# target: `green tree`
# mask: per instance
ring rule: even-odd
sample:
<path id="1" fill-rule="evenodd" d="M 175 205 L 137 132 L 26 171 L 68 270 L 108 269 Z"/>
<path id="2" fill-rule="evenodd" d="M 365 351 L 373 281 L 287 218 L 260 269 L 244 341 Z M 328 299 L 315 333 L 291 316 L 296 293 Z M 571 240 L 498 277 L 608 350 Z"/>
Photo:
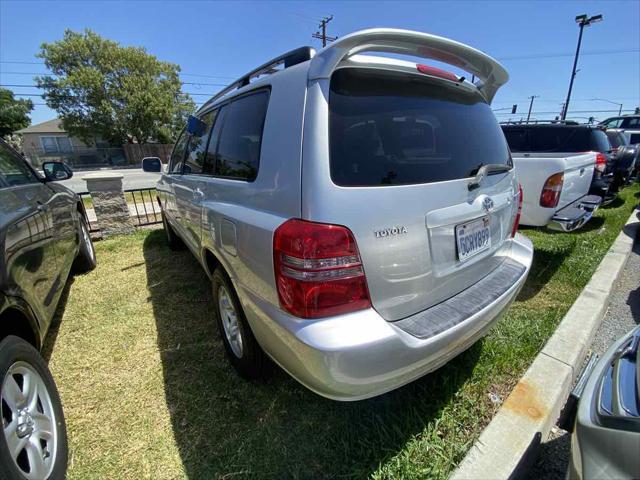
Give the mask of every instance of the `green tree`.
<path id="1" fill-rule="evenodd" d="M 0 137 L 5 137 L 20 129 L 24 128 L 30 125 L 29 113 L 33 110 L 33 102 L 28 99 L 16 99 L 13 92 L 7 89 L 0 88 Z"/>
<path id="2" fill-rule="evenodd" d="M 66 30 L 62 39 L 53 43 L 44 43 L 38 56 L 44 60 L 52 75 L 37 77 L 38 86 L 45 90 L 44 97 L 48 106 L 57 111 L 67 132 L 88 142 L 98 137 L 113 143 L 144 143 L 155 140 L 164 143 L 172 142 L 177 134 L 178 125 L 184 125 L 187 116 L 195 110 L 195 104 L 189 96 L 181 92 L 180 69 L 177 65 L 159 60 L 143 48 L 122 46 L 89 30 L 80 33 Z"/>

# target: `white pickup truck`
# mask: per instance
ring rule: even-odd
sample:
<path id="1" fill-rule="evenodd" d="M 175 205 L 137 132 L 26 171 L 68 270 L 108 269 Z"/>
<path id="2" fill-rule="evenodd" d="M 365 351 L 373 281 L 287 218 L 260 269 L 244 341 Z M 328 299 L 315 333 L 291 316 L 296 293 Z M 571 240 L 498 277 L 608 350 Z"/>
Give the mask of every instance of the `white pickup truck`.
<path id="1" fill-rule="evenodd" d="M 513 153 L 512 155 L 517 177 L 523 190 L 523 200 L 520 224 L 532 226 L 545 226 L 551 229 L 569 232 L 582 227 L 591 217 L 602 201 L 601 197 L 588 194 L 590 189 L 596 163 L 596 152 L 585 153 Z"/>

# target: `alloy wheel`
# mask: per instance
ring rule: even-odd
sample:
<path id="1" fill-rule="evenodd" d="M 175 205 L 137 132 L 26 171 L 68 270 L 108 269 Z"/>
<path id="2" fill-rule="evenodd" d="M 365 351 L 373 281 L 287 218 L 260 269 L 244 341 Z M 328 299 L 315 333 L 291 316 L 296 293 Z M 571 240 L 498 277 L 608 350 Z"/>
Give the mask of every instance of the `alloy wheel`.
<path id="1" fill-rule="evenodd" d="M 238 315 L 227 289 L 221 285 L 218 289 L 218 302 L 219 310 L 225 335 L 231 349 L 237 358 L 242 358 L 243 348 L 242 334 L 239 326 Z"/>
<path id="2" fill-rule="evenodd" d="M 92 261 L 95 257 L 95 253 L 93 245 L 90 236 L 87 225 L 85 220 L 80 220 L 82 236 L 85 247 L 86 246 L 89 257 L 90 257 Z"/>
<path id="3" fill-rule="evenodd" d="M 3 380 L 0 392 L 0 409 L 4 437 L 11 457 L 19 471 L 27 480 L 40 480 L 49 477 L 54 467 L 58 436 L 58 428 L 52 399 L 40 374 L 28 362 L 18 361 L 9 368 Z"/>

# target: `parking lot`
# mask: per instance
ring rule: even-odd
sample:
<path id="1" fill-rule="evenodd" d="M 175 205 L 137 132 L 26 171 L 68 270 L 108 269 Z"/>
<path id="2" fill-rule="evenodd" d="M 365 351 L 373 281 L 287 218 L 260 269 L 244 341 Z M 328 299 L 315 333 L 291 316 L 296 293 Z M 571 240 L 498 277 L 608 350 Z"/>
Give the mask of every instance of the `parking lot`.
<path id="1" fill-rule="evenodd" d="M 530 228 L 522 232 L 533 240 L 536 249 L 533 270 L 520 297 L 490 335 L 438 371 L 387 395 L 357 403 L 336 403 L 314 395 L 274 366 L 265 381 L 249 382 L 238 377 L 226 360 L 213 319 L 209 282 L 190 252 L 169 252 L 162 230 L 144 231 L 95 243 L 101 268 L 70 281 L 45 350 L 64 403 L 70 442 L 69 478 L 228 478 L 249 476 L 300 478 L 331 476 L 387 478 L 446 478 L 474 441 L 582 289 L 638 201 L 638 185 L 625 189 L 615 203 L 599 210 L 588 226 L 571 236 Z"/>

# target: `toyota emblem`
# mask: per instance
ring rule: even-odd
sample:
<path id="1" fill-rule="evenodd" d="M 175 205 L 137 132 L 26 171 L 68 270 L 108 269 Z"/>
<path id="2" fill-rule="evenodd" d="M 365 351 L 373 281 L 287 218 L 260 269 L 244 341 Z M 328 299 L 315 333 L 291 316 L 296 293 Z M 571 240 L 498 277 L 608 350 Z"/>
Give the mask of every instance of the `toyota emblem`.
<path id="1" fill-rule="evenodd" d="M 482 205 L 484 210 L 487 212 L 490 212 L 494 207 L 494 202 L 490 197 L 486 197 L 483 201 Z"/>

